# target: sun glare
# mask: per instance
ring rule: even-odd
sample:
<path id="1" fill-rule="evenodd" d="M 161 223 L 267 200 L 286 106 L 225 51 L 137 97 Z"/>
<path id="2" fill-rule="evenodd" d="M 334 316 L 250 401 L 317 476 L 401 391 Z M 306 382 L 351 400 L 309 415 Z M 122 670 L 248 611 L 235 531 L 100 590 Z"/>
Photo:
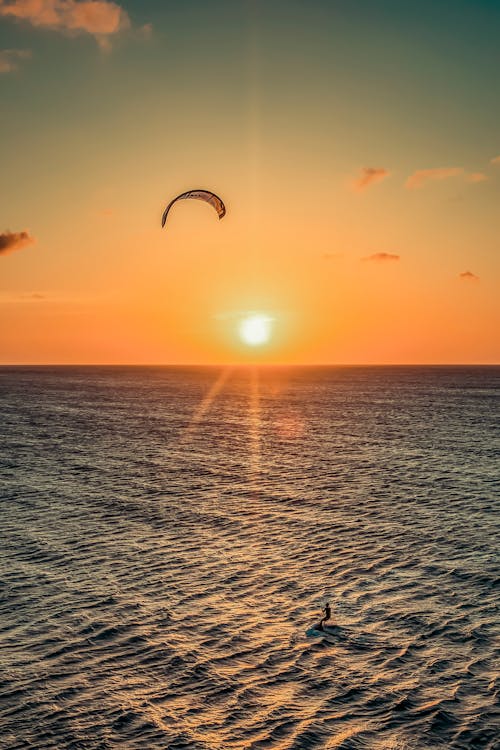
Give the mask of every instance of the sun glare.
<path id="1" fill-rule="evenodd" d="M 271 326 L 272 320 L 270 317 L 260 314 L 253 314 L 246 317 L 240 322 L 239 329 L 239 334 L 242 341 L 249 346 L 258 346 L 268 342 L 271 335 Z"/>

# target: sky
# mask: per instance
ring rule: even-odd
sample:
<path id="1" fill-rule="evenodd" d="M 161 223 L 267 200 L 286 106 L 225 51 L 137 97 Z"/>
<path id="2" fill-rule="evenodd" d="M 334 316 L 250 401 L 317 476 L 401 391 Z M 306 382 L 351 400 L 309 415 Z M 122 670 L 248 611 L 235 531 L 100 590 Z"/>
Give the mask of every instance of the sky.
<path id="1" fill-rule="evenodd" d="M 217 364 L 254 362 L 286 364 L 487 364 L 500 362 L 500 96 L 498 92 L 500 0 L 211 0 L 122 0 L 0 0 L 0 364 Z M 160 222 L 164 206 L 180 192 L 195 188 L 211 189 L 223 198 L 228 212 L 220 222 L 211 207 L 195 200 L 176 203 L 163 230 Z M 249 319 L 260 315 L 269 337 L 255 345 L 240 335 Z"/>

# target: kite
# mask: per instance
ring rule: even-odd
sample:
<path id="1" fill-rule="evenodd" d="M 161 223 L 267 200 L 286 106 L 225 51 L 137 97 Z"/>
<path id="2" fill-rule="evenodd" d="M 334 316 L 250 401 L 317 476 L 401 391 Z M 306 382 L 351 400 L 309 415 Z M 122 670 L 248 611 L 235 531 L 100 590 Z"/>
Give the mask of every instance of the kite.
<path id="1" fill-rule="evenodd" d="M 190 190 L 179 195 L 168 204 L 162 216 L 162 227 L 164 227 L 167 219 L 168 214 L 173 204 L 179 200 L 190 199 L 197 199 L 208 203 L 218 212 L 219 220 L 223 218 L 226 212 L 225 206 L 222 200 L 215 193 L 205 190 L 199 189 L 197 190 Z"/>

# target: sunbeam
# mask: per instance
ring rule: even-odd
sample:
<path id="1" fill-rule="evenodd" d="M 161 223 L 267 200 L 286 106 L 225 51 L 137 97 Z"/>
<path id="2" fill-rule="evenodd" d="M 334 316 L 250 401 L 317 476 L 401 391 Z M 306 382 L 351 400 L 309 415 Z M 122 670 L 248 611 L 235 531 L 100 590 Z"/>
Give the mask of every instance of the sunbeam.
<path id="1" fill-rule="evenodd" d="M 232 371 L 232 368 L 225 368 L 213 384 L 207 394 L 202 400 L 194 413 L 192 418 L 181 437 L 180 442 L 183 443 L 189 443 L 193 434 L 205 415 L 209 410 L 214 400 L 222 388 Z"/>

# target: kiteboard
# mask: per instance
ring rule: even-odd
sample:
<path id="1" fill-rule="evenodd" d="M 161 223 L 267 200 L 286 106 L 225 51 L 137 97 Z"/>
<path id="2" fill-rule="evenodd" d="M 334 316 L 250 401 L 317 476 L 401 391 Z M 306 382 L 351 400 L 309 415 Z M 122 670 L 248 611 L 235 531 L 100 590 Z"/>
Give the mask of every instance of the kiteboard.
<path id="1" fill-rule="evenodd" d="M 323 624 L 321 627 L 321 622 L 309 628 L 306 632 L 306 637 L 319 637 L 330 634 L 340 634 L 341 630 L 340 626 L 332 624 L 333 625 L 327 625 Z"/>
<path id="2" fill-rule="evenodd" d="M 315 625 L 310 628 L 306 631 L 306 636 L 309 637 L 321 637 L 325 632 L 319 629 L 319 625 Z"/>

